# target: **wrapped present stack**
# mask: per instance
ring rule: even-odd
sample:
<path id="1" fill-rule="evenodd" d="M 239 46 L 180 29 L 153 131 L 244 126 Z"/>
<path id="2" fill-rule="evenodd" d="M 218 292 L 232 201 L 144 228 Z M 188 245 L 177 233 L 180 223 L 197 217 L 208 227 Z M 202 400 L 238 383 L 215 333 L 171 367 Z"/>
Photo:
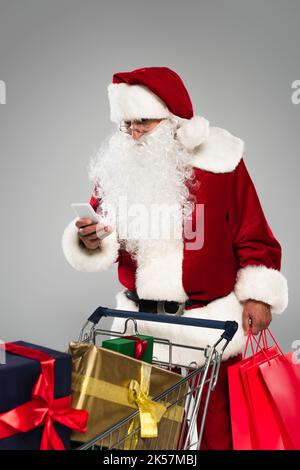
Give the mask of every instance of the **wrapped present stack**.
<path id="1" fill-rule="evenodd" d="M 86 432 L 87 411 L 71 409 L 71 377 L 72 361 L 70 355 L 32 344 L 19 341 L 18 342 L 1 345 L 5 350 L 5 363 L 0 365 L 0 450 L 61 450 L 70 448 L 70 426 L 78 432 Z"/>
<path id="2" fill-rule="evenodd" d="M 87 432 L 83 435 L 76 432 L 72 432 L 72 440 L 76 441 L 85 442 L 95 438 L 100 434 L 115 427 L 116 431 L 112 435 L 97 442 L 99 446 L 116 448 L 124 450 L 130 448 L 141 449 L 176 449 L 184 413 L 184 402 L 168 407 L 178 399 L 178 390 L 168 396 L 164 402 L 153 402 L 153 398 L 175 385 L 182 379 L 180 375 L 160 368 L 150 364 L 105 348 L 99 347 L 92 344 L 74 342 L 70 344 L 69 351 L 73 359 L 72 388 L 72 407 L 89 411 L 88 428 Z M 128 437 L 133 427 L 140 427 L 139 433 L 135 437 L 134 441 L 128 444 Z M 130 423 L 129 416 L 139 409 L 139 415 Z M 129 419 L 123 427 L 117 425 L 125 418 Z M 181 395 L 184 396 L 187 390 L 181 390 Z M 149 418 L 149 409 L 154 412 Z M 148 416 L 143 416 L 146 408 Z M 186 389 L 187 384 L 181 386 Z"/>

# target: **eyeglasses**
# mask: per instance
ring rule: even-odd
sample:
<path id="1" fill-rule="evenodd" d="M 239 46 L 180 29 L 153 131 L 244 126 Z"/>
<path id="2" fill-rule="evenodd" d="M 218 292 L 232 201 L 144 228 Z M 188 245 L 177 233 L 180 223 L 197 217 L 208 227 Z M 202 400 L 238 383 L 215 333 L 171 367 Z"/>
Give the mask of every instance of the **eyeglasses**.
<path id="1" fill-rule="evenodd" d="M 148 132 L 154 128 L 153 124 L 157 124 L 164 119 L 141 119 L 139 120 L 124 120 L 120 122 L 119 129 L 121 131 L 127 133 L 131 135 L 133 131 L 143 134 Z"/>

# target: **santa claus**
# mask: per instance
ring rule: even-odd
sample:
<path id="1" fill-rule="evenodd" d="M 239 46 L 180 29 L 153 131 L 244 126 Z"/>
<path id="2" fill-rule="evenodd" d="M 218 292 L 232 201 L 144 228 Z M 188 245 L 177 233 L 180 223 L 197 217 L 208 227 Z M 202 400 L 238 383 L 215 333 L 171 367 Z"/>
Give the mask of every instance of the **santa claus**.
<path id="1" fill-rule="evenodd" d="M 254 186 L 245 165 L 243 141 L 222 128 L 212 127 L 204 117 L 194 115 L 191 99 L 180 77 L 167 67 L 147 67 L 127 72 L 114 73 L 108 92 L 112 121 L 118 124 L 118 129 L 104 141 L 91 164 L 90 175 L 95 187 L 90 203 L 103 218 L 103 223 L 97 225 L 88 219 L 72 220 L 63 234 L 63 251 L 68 261 L 75 269 L 83 271 L 104 271 L 118 261 L 118 276 L 123 288 L 117 295 L 116 309 L 180 315 L 218 320 L 235 320 L 240 327 L 224 353 L 218 384 L 211 398 L 202 445 L 206 449 L 231 449 L 230 422 L 226 370 L 229 365 L 240 359 L 249 325 L 255 334 L 269 326 L 273 314 L 280 314 L 286 309 L 288 301 L 287 281 L 280 271 L 281 249 L 267 222 Z M 196 347 L 204 347 L 215 342 L 220 336 L 220 331 L 139 322 L 139 330 L 145 334 Z M 201 363 L 203 356 L 191 349 L 173 350 L 173 362 L 186 366 L 193 362 Z M 160 344 L 155 351 L 155 356 L 162 361 L 167 360 L 167 350 Z M 111 329 L 123 330 L 123 320 L 116 319 Z"/>

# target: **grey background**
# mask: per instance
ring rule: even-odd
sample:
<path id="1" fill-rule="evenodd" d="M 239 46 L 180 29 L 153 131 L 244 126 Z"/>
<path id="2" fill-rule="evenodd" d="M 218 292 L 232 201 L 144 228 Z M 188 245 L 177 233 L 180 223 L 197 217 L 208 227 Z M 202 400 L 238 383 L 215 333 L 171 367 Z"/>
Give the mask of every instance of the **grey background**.
<path id="1" fill-rule="evenodd" d="M 92 189 L 87 177 L 87 166 L 90 156 L 111 129 L 106 88 L 114 72 L 126 71 L 145 66 L 169 66 L 181 75 L 190 93 L 197 114 L 201 113 L 214 125 L 226 128 L 246 142 L 246 163 L 254 181 L 270 226 L 284 248 L 282 270 L 289 282 L 290 300 L 288 311 L 274 319 L 273 329 L 284 348 L 290 348 L 293 340 L 300 339 L 298 272 L 299 260 L 298 242 L 299 236 L 299 139 L 300 107 L 291 103 L 291 83 L 300 78 L 299 39 L 300 0 L 217 0 L 201 1 L 155 0 L 144 2 L 136 0 L 102 2 L 94 0 L 0 0 L 0 78 L 7 84 L 7 104 L 0 106 L 1 206 L 1 299 L 0 338 L 4 340 L 22 339 L 65 350 L 69 340 L 75 339 L 86 316 L 98 305 L 115 306 L 115 294 L 120 289 L 115 266 L 109 272 L 90 274 L 77 272 L 69 266 L 62 255 L 61 236 L 64 228 L 73 216 L 69 203 L 87 201 Z"/>

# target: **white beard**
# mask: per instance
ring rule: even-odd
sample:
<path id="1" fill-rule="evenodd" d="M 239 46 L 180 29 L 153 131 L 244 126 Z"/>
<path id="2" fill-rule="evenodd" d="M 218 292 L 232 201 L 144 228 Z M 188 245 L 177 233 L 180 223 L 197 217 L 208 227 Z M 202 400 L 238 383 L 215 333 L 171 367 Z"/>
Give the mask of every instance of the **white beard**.
<path id="1" fill-rule="evenodd" d="M 186 219 L 190 217 L 194 206 L 188 187 L 185 183 L 193 184 L 193 170 L 189 162 L 189 155 L 175 139 L 176 121 L 169 119 L 160 122 L 151 132 L 146 134 L 136 141 L 129 135 L 120 131 L 116 132 L 103 143 L 91 163 L 89 175 L 94 184 L 97 188 L 96 195 L 101 201 L 98 211 L 103 217 L 104 221 L 117 231 L 120 244 L 130 253 L 132 257 L 141 261 L 144 253 L 156 245 L 162 247 L 162 240 L 168 244 L 169 240 L 182 237 L 182 225 Z M 170 219 L 171 223 L 167 224 Z"/>

